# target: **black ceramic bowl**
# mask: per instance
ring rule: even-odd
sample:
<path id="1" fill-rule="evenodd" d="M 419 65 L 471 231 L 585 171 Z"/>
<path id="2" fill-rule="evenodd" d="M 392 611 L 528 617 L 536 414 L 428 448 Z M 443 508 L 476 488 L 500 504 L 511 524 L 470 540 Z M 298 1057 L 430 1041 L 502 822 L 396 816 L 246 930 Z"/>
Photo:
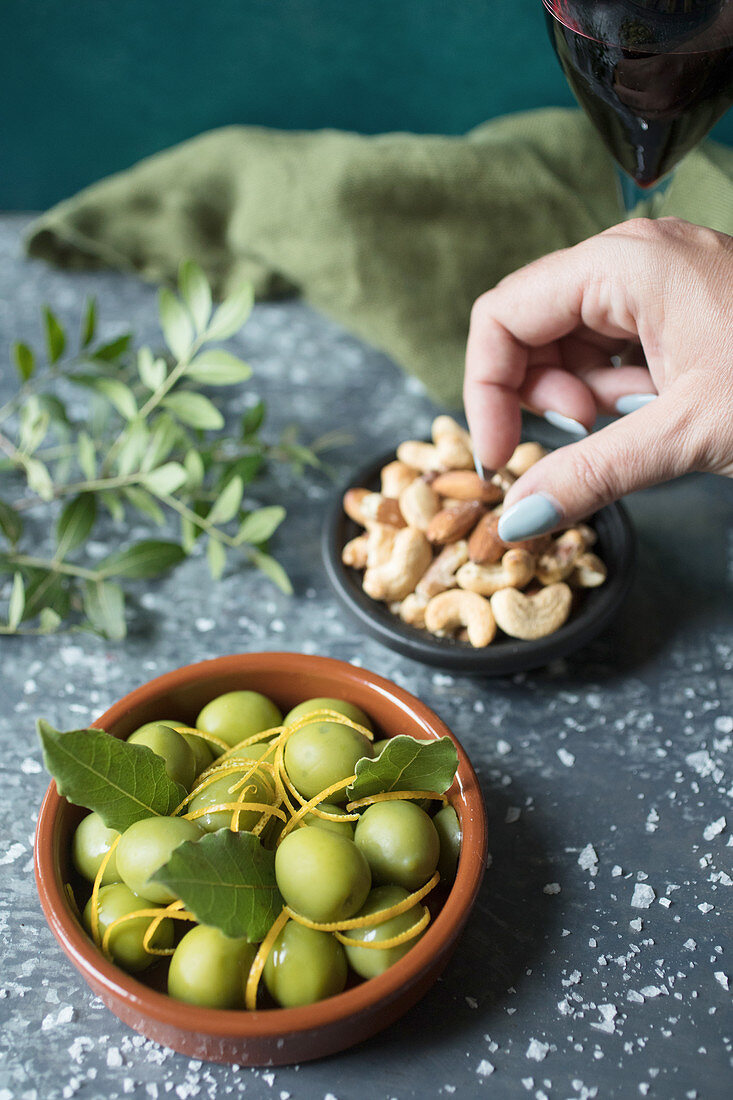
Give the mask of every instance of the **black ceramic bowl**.
<path id="1" fill-rule="evenodd" d="M 515 640 L 500 634 L 489 647 L 478 649 L 453 639 L 437 637 L 404 623 L 389 611 L 386 605 L 367 597 L 362 588 L 362 573 L 343 565 L 341 556 L 344 545 L 363 531 L 343 512 L 342 501 L 346 488 L 358 486 L 378 490 L 380 470 L 396 457 L 391 451 L 356 471 L 335 499 L 322 534 L 322 551 L 327 575 L 338 597 L 368 633 L 389 647 L 415 660 L 451 671 L 488 676 L 506 675 L 541 666 L 581 648 L 607 626 L 618 610 L 631 584 L 635 554 L 634 534 L 626 512 L 618 502 L 604 508 L 588 520 L 599 536 L 594 550 L 608 567 L 607 581 L 599 588 L 583 590 L 581 605 L 561 628 L 549 636 L 533 641 Z"/>

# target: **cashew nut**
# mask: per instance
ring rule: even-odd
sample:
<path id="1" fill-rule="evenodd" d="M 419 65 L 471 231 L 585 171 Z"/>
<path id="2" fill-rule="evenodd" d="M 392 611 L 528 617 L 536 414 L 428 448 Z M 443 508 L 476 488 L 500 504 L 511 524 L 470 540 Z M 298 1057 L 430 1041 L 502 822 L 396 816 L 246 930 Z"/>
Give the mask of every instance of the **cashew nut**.
<path id="1" fill-rule="evenodd" d="M 365 565 L 367 569 L 383 565 L 390 559 L 398 529 L 391 525 L 374 523 L 370 526 L 367 538 L 367 552 Z"/>
<path id="2" fill-rule="evenodd" d="M 597 532 L 586 524 L 581 523 L 576 525 L 576 528 L 580 533 L 583 539 L 585 547 L 588 549 L 597 543 Z"/>
<path id="3" fill-rule="evenodd" d="M 515 449 L 510 459 L 506 464 L 506 469 L 517 479 L 523 475 L 529 468 L 547 454 L 546 449 L 540 444 L 536 442 L 525 442 L 519 444 Z"/>
<path id="4" fill-rule="evenodd" d="M 381 489 L 382 495 L 389 498 L 398 499 L 402 491 L 418 476 L 417 471 L 399 460 L 394 460 L 386 465 L 381 472 Z"/>
<path id="5" fill-rule="evenodd" d="M 576 528 L 571 528 L 554 540 L 551 548 L 540 556 L 537 563 L 536 574 L 538 580 L 544 585 L 551 585 L 568 577 L 572 572 L 578 559 L 585 550 L 585 542 L 581 533 Z"/>
<path id="6" fill-rule="evenodd" d="M 471 470 L 459 469 L 437 474 L 432 483 L 433 490 L 441 496 L 455 500 L 480 500 L 487 504 L 493 504 L 502 499 L 502 490 L 490 482 L 482 480 L 476 472 Z"/>
<path id="7" fill-rule="evenodd" d="M 470 644 L 476 648 L 482 648 L 490 644 L 496 634 L 496 624 L 489 601 L 476 593 L 455 589 L 435 595 L 428 604 L 425 613 L 425 625 L 430 632 L 439 636 L 449 635 L 465 627 Z"/>
<path id="8" fill-rule="evenodd" d="M 495 593 L 490 599 L 491 607 L 497 624 L 508 636 L 524 640 L 534 640 L 555 632 L 566 620 L 570 611 L 572 600 L 571 590 L 567 584 L 561 582 L 549 585 L 533 595 L 528 595 L 515 588 L 505 588 Z"/>
<path id="9" fill-rule="evenodd" d="M 495 471 L 493 475 L 490 479 L 491 483 L 499 487 L 503 493 L 507 492 L 518 478 L 506 467 L 502 467 Z"/>
<path id="10" fill-rule="evenodd" d="M 346 513 L 355 522 L 364 527 L 368 527 L 373 523 L 386 523 L 398 527 L 405 527 L 405 522 L 400 512 L 398 501 L 384 496 L 380 493 L 372 492 L 362 488 L 350 488 L 344 495 L 343 506 Z"/>
<path id="11" fill-rule="evenodd" d="M 367 561 L 367 549 L 369 536 L 366 533 L 351 540 L 345 544 L 342 550 L 342 562 L 349 567 L 357 569 L 362 569 L 366 567 Z"/>
<path id="12" fill-rule="evenodd" d="M 408 526 L 415 527 L 422 531 L 426 531 L 432 519 L 441 509 L 440 498 L 430 485 L 421 478 L 416 478 L 402 491 L 399 497 L 399 508 Z"/>
<path id="13" fill-rule="evenodd" d="M 373 599 L 388 601 L 400 601 L 415 590 L 417 583 L 429 566 L 432 558 L 432 549 L 425 535 L 417 529 L 407 527 L 397 531 L 389 559 L 382 564 L 372 567 L 368 566 L 364 576 L 363 585 L 364 591 Z"/>
<path id="14" fill-rule="evenodd" d="M 577 559 L 574 570 L 568 579 L 570 584 L 575 587 L 588 588 L 601 586 L 605 581 L 607 576 L 607 567 L 598 556 L 587 551 Z"/>
<path id="15" fill-rule="evenodd" d="M 474 464 L 471 440 L 468 432 L 464 429 L 449 415 L 438 416 L 433 422 L 432 429 L 432 437 L 438 454 L 444 466 L 449 469 L 473 469 Z"/>
<path id="16" fill-rule="evenodd" d="M 456 577 L 459 587 L 476 592 L 484 596 L 489 596 L 506 587 L 521 588 L 531 580 L 534 573 L 535 561 L 534 556 L 519 547 L 507 551 L 499 563 L 483 565 L 468 561 L 458 571 Z"/>
<path id="17" fill-rule="evenodd" d="M 414 592 L 405 597 L 398 606 L 397 613 L 402 620 L 408 624 L 420 629 L 425 629 L 425 612 L 428 602 L 428 597 L 417 592 Z"/>
<path id="18" fill-rule="evenodd" d="M 435 445 L 421 441 L 410 440 L 402 443 L 396 448 L 397 459 L 406 465 L 421 472 L 438 471 L 444 470 L 445 466 L 441 460 Z"/>
<path id="19" fill-rule="evenodd" d="M 416 592 L 427 597 L 432 597 L 445 590 L 456 587 L 456 572 L 468 559 L 468 549 L 466 540 L 459 540 L 444 547 L 434 560 L 417 585 Z"/>

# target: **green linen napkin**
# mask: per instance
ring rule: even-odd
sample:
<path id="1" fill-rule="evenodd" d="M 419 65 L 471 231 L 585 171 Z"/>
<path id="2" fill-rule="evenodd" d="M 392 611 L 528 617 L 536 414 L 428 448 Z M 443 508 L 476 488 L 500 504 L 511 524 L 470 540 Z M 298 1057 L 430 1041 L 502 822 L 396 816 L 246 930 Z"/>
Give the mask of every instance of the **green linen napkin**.
<path id="1" fill-rule="evenodd" d="M 589 122 L 578 110 L 543 109 L 493 120 L 462 137 L 391 134 L 369 137 L 340 132 L 280 132 L 251 127 L 230 127 L 213 131 L 145 160 L 59 204 L 32 226 L 27 252 L 69 269 L 103 265 L 134 271 L 148 281 L 171 282 L 183 258 L 198 260 L 220 294 L 243 278 L 252 279 L 259 297 L 297 293 L 420 378 L 439 403 L 459 405 L 468 318 L 473 300 L 509 272 L 546 252 L 573 244 L 620 220 L 611 161 Z M 665 196 L 662 211 L 733 234 L 733 150 L 707 143 L 684 160 Z"/>

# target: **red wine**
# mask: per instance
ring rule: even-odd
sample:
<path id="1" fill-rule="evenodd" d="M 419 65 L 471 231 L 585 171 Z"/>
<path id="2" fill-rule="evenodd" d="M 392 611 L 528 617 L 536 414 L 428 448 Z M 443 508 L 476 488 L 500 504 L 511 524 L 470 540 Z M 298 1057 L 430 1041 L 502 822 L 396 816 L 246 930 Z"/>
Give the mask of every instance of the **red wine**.
<path id="1" fill-rule="evenodd" d="M 651 187 L 677 164 L 703 137 L 733 102 L 733 0 L 543 0 L 551 40 L 572 90 L 622 169 L 642 188 Z"/>

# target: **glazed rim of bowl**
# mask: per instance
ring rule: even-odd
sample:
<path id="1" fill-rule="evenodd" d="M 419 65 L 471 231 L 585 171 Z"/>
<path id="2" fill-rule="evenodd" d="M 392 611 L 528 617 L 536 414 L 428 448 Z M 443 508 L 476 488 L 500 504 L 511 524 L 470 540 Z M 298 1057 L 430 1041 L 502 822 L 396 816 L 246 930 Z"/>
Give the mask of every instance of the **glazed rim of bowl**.
<path id="1" fill-rule="evenodd" d="M 439 638 L 406 623 L 391 613 L 386 605 L 367 596 L 361 585 L 362 573 L 343 564 L 340 554 L 345 542 L 364 531 L 343 512 L 343 497 L 346 489 L 360 485 L 378 490 L 378 476 L 383 466 L 396 458 L 395 451 L 389 451 L 356 470 L 337 494 L 322 533 L 322 552 L 328 578 L 338 597 L 364 628 L 384 644 L 414 659 L 451 670 L 502 675 L 536 667 L 579 648 L 602 630 L 613 618 L 627 594 L 632 581 L 635 555 L 633 529 L 625 509 L 617 502 L 603 508 L 588 520 L 598 534 L 601 554 L 609 572 L 606 582 L 598 588 L 585 589 L 583 603 L 557 631 L 536 640 L 521 640 L 501 635 L 487 647 L 473 648 L 452 638 Z"/>
<path id="2" fill-rule="evenodd" d="M 458 773 L 450 794 L 461 824 L 462 846 L 456 877 L 443 907 L 409 952 L 379 976 L 362 982 L 340 994 L 304 1007 L 265 1009 L 253 1011 L 203 1008 L 155 991 L 104 958 L 88 937 L 70 908 L 62 880 L 61 847 L 56 826 L 60 814 L 68 803 L 58 795 L 53 780 L 48 788 L 39 815 L 34 852 L 37 887 L 45 916 L 56 939 L 87 980 L 140 1014 L 141 1024 L 146 1017 L 179 1029 L 234 1038 L 262 1038 L 313 1031 L 397 998 L 404 987 L 416 984 L 434 962 L 436 954 L 450 946 L 469 915 L 485 869 L 487 846 L 485 809 L 476 776 L 464 750 L 445 725 L 423 702 L 384 678 L 335 659 L 291 653 L 257 653 L 226 656 L 190 665 L 155 678 L 122 698 L 91 725 L 125 736 L 136 727 L 138 710 L 153 703 L 158 696 L 209 679 L 233 678 L 246 673 L 332 677 L 334 691 L 341 688 L 369 713 L 368 695 L 373 693 L 395 708 L 394 726 L 402 712 L 421 735 L 431 738 L 449 736 L 456 746 L 459 759 Z"/>

